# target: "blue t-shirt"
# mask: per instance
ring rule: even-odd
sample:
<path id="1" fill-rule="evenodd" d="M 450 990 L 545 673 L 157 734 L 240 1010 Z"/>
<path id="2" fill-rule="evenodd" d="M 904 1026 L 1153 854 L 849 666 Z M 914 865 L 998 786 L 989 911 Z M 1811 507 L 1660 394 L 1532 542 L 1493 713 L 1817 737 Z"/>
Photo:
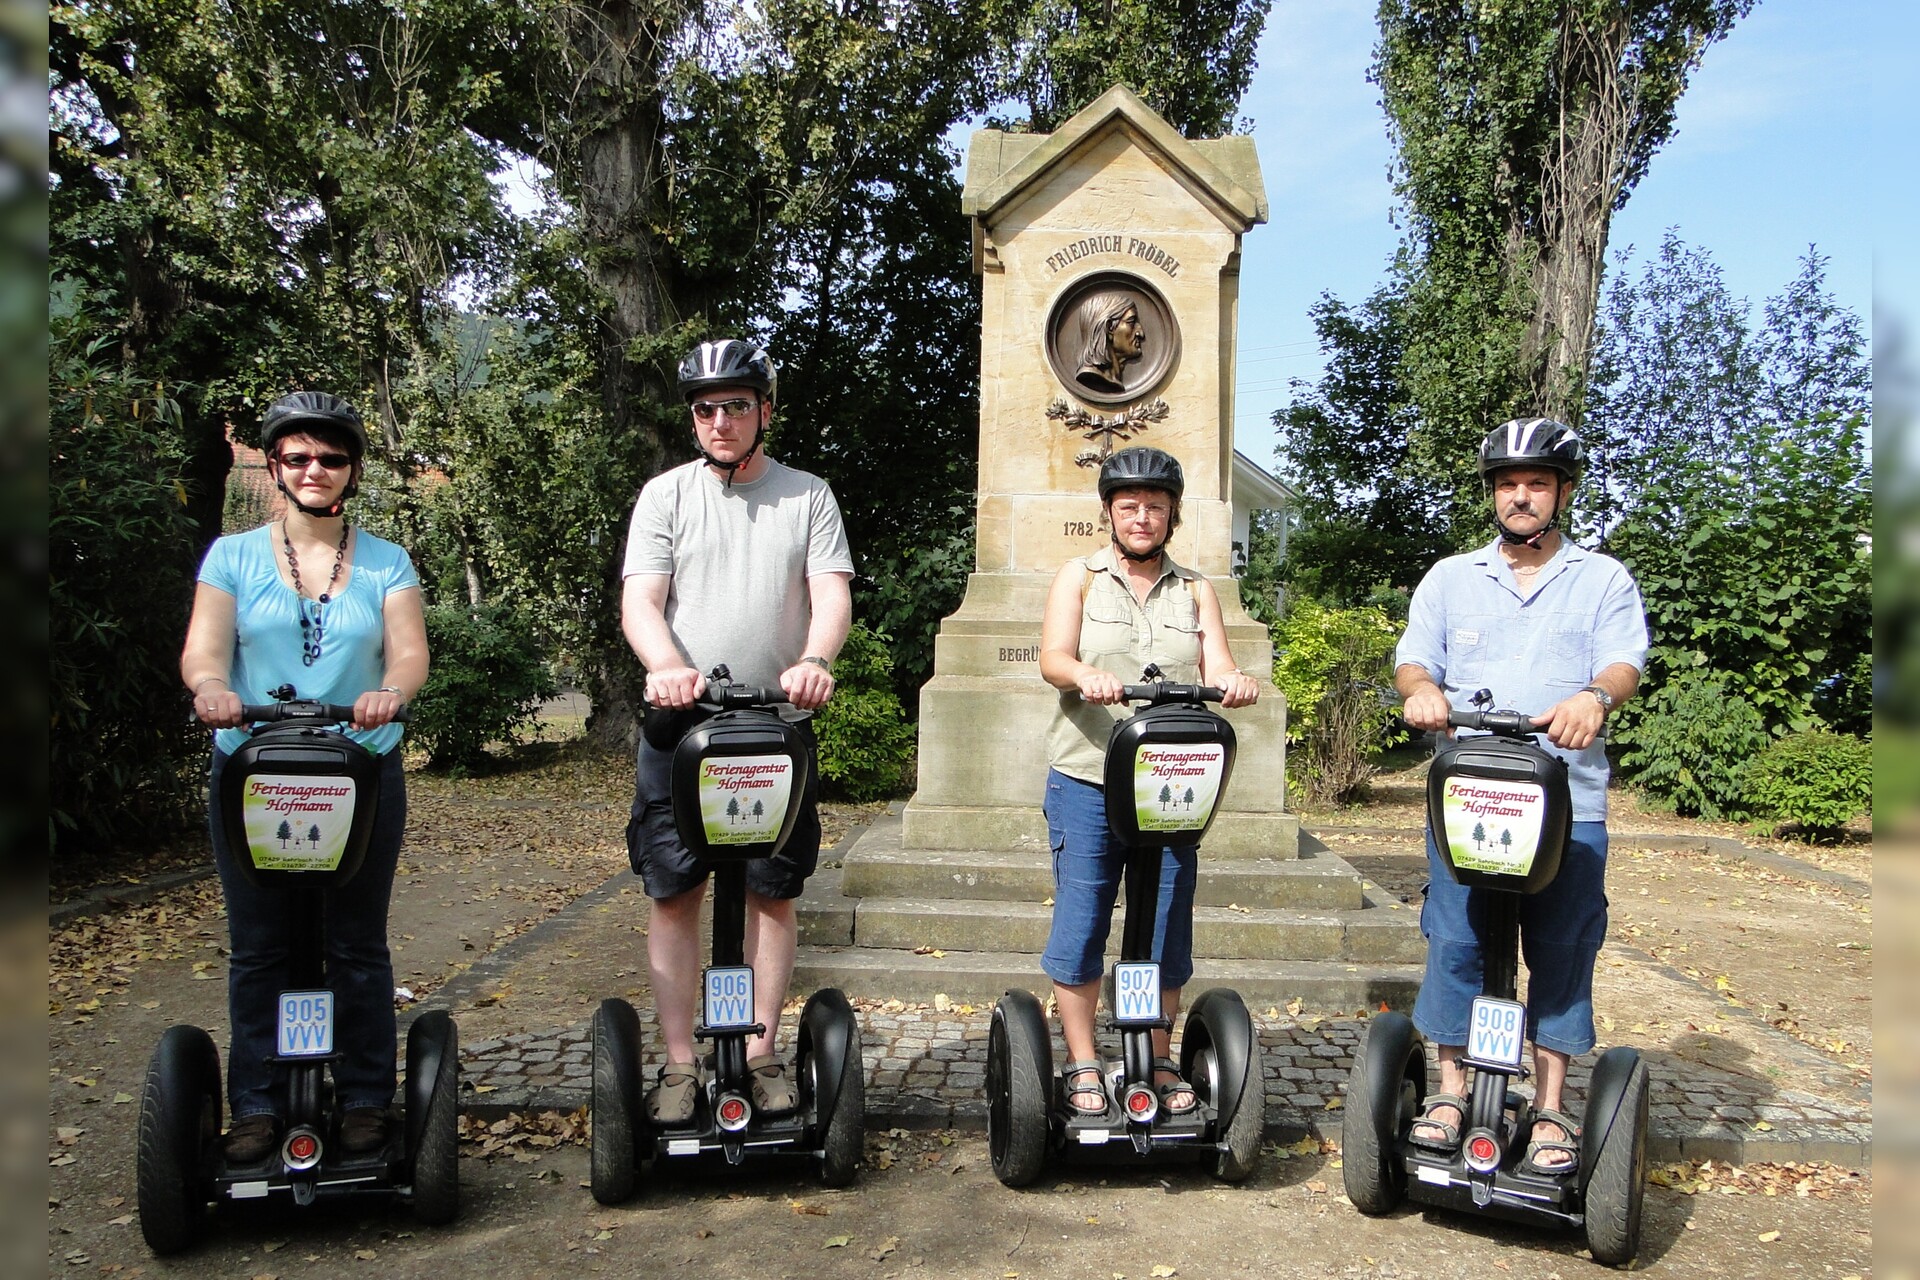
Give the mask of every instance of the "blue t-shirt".
<path id="1" fill-rule="evenodd" d="M 277 566 L 283 552 L 273 524 L 215 540 L 204 558 L 197 580 L 235 597 L 237 641 L 228 685 L 247 705 L 271 702 L 269 690 L 290 683 L 300 698 L 351 705 L 361 693 L 380 687 L 384 674 L 384 602 L 390 593 L 419 588 L 418 576 L 405 549 L 360 530 L 355 531 L 351 564 L 323 610 L 324 632 L 320 655 L 310 667 L 303 663 L 300 599 L 282 579 Z M 402 738 L 402 725 L 391 723 L 372 730 L 347 729 L 348 734 L 378 755 L 391 750 Z M 303 566 L 302 577 L 309 589 L 322 590 L 333 566 L 330 556 L 324 565 Z M 216 731 L 215 746 L 229 754 L 247 741 L 248 731 L 235 728 Z M 315 603 L 305 606 L 311 618 Z"/>
<path id="2" fill-rule="evenodd" d="M 1492 707 L 1540 715 L 1593 681 L 1601 670 L 1620 662 L 1643 672 L 1649 640 L 1640 590 L 1624 566 L 1609 556 L 1581 548 L 1563 537 L 1554 558 L 1542 567 L 1531 595 L 1523 590 L 1498 550 L 1499 542 L 1439 561 L 1420 583 L 1410 602 L 1408 627 L 1396 650 L 1395 665 L 1418 664 L 1441 686 L 1453 708 L 1470 709 L 1470 696 L 1481 687 L 1492 690 Z M 1575 753 L 1539 739 L 1540 745 L 1568 762 L 1574 821 L 1605 821 L 1608 771 L 1603 736 Z"/>

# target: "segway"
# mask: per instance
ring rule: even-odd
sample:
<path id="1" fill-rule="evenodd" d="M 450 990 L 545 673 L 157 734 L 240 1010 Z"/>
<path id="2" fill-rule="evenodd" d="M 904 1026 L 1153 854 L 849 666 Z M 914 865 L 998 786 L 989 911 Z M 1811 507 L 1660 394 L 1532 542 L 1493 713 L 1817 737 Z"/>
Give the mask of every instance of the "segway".
<path id="1" fill-rule="evenodd" d="M 765 1026 L 754 1021 L 754 973 L 744 960 L 747 861 L 776 855 L 791 835 L 812 780 L 813 760 L 800 730 L 767 709 L 786 704 L 783 692 L 734 684 L 725 665 L 714 668 L 698 709 L 714 714 L 683 734 L 671 757 L 671 793 L 675 825 L 683 844 L 713 872 L 712 964 L 703 971 L 698 1039 L 713 1042 L 706 1083 L 686 1124 L 651 1126 L 642 1107 L 641 1036 L 637 1012 L 622 998 L 604 998 L 594 1015 L 590 1157 L 592 1195 L 603 1205 L 624 1201 L 636 1191 L 644 1165 L 657 1175 L 675 1163 L 737 1166 L 751 1156 L 797 1156 L 812 1160 L 823 1185 L 845 1187 L 855 1176 L 864 1136 L 864 1081 L 860 1027 L 846 995 L 831 987 L 810 996 L 800 1016 L 794 1068 L 799 1103 L 792 1112 L 770 1116 L 753 1107 L 746 1046 Z"/>
<path id="2" fill-rule="evenodd" d="M 1148 705 L 1113 729 L 1105 752 L 1104 793 L 1108 825 L 1128 850 L 1124 873 L 1126 904 L 1121 953 L 1112 975 L 1112 1022 L 1122 1044 L 1122 1064 L 1103 1081 L 1104 1113 L 1086 1116 L 1069 1106 L 1066 1080 L 1053 1069 L 1051 1037 L 1041 1003 L 1027 990 L 1010 990 L 997 1002 L 990 1021 L 986 1078 L 990 1156 L 997 1178 L 1015 1188 L 1035 1181 L 1050 1157 L 1075 1162 L 1202 1161 L 1223 1181 L 1241 1181 L 1253 1170 L 1266 1119 L 1264 1084 L 1252 1020 L 1239 994 L 1224 988 L 1209 989 L 1192 1002 L 1181 1039 L 1180 1072 L 1199 1098 L 1196 1109 L 1176 1116 L 1162 1108 L 1154 1084 L 1152 1031 L 1173 1027 L 1161 1008 L 1160 966 L 1151 960 L 1163 846 L 1197 846 L 1213 820 L 1233 766 L 1236 740 L 1231 724 L 1202 704 L 1222 699 L 1218 688 L 1164 682 L 1150 664 L 1141 684 L 1124 686 L 1124 699 Z"/>
<path id="3" fill-rule="evenodd" d="M 292 699 L 286 701 L 242 707 L 246 722 L 262 726 L 229 758 L 215 809 L 242 874 L 257 887 L 289 892 L 292 986 L 280 994 L 277 1051 L 270 1060 L 287 1067 L 281 1109 L 287 1126 L 278 1149 L 251 1166 L 230 1166 L 221 1151 L 222 1089 L 219 1057 L 210 1034 L 195 1025 L 175 1025 L 165 1032 L 149 1063 L 140 1113 L 137 1158 L 137 1195 L 142 1233 L 155 1254 L 175 1253 L 191 1245 L 206 1225 L 210 1205 L 280 1199 L 304 1206 L 323 1198 L 378 1193 L 410 1201 L 417 1217 L 430 1224 L 450 1223 L 458 1213 L 457 1153 L 458 1053 L 456 1025 L 445 1011 L 424 1012 L 408 1028 L 404 1130 L 379 1151 L 349 1154 L 339 1142 L 329 1066 L 345 1056 L 335 1050 L 334 997 L 324 978 L 324 892 L 352 881 L 364 861 L 379 797 L 380 770 L 376 757 L 334 726 L 353 720 L 353 707 Z"/>
<path id="4" fill-rule="evenodd" d="M 1427 1091 L 1427 1052 L 1408 1016 L 1387 1011 L 1374 1017 L 1352 1067 L 1342 1125 L 1345 1194 L 1362 1213 L 1387 1214 L 1404 1199 L 1524 1223 L 1582 1231 L 1596 1261 L 1624 1265 L 1637 1253 L 1645 1178 L 1649 1074 L 1636 1049 L 1615 1046 L 1601 1055 L 1592 1072 L 1577 1164 L 1569 1174 L 1538 1173 L 1521 1166 L 1535 1114 L 1508 1083 L 1529 1074 L 1522 1061 L 1527 1035 L 1526 1006 L 1516 1000 L 1521 899 L 1548 886 L 1558 873 L 1570 831 L 1571 808 L 1566 764 L 1533 742 L 1538 730 L 1523 712 L 1484 709 L 1492 695 L 1483 689 L 1472 698 L 1477 710 L 1449 712 L 1449 726 L 1488 732 L 1445 745 L 1432 759 L 1427 796 L 1429 823 L 1455 881 L 1487 892 L 1483 993 L 1473 1001 L 1464 1064 L 1472 1075 L 1460 1149 L 1446 1153 L 1415 1145 L 1408 1138 Z"/>

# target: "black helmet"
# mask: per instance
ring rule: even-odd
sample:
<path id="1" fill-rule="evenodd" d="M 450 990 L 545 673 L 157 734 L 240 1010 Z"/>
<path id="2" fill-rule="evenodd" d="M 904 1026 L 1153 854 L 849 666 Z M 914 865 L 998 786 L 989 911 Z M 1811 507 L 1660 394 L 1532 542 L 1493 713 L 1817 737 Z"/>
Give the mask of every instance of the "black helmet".
<path id="1" fill-rule="evenodd" d="M 683 401 L 691 402 L 702 392 L 714 387 L 745 386 L 758 392 L 770 403 L 774 401 L 777 382 L 776 368 L 770 356 L 760 347 L 737 338 L 702 342 L 684 357 L 678 368 L 677 386 Z"/>
<path id="2" fill-rule="evenodd" d="M 268 407 L 262 419 L 261 450 L 271 456 L 275 444 L 281 437 L 298 432 L 310 426 L 320 426 L 347 437 L 356 463 L 364 456 L 368 447 L 368 437 L 361 417 L 351 404 L 340 398 L 324 392 L 302 391 L 283 396 Z"/>
<path id="3" fill-rule="evenodd" d="M 1168 453 L 1154 447 L 1134 446 L 1112 453 L 1101 466 L 1097 489 L 1102 502 L 1106 502 L 1114 491 L 1124 488 L 1155 488 L 1163 490 L 1176 500 L 1182 497 L 1184 489 L 1184 475 L 1180 463 Z"/>
<path id="4" fill-rule="evenodd" d="M 1479 450 L 1478 471 L 1483 481 L 1490 482 L 1494 470 L 1515 466 L 1538 466 L 1556 470 L 1569 480 L 1577 482 L 1581 476 L 1585 459 L 1584 446 L 1572 428 L 1548 418 L 1536 417 L 1512 420 L 1496 428 L 1485 437 Z"/>

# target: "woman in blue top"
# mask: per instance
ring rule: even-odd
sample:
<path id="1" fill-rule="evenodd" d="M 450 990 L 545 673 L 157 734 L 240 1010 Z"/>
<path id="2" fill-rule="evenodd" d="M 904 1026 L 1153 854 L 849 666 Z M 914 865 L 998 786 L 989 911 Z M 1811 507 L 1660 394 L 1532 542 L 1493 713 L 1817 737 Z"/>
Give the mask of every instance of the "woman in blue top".
<path id="1" fill-rule="evenodd" d="M 209 550 L 200 571 L 181 668 L 199 719 L 217 730 L 209 790 L 209 827 L 227 904 L 230 934 L 228 1091 L 233 1122 L 223 1142 L 228 1162 L 239 1167 L 262 1162 L 277 1149 L 284 1118 L 276 1114 L 281 1070 L 267 1060 L 276 1052 L 276 997 L 289 983 L 287 893 L 256 888 L 240 874 L 213 806 L 227 758 L 246 738 L 241 707 L 293 696 L 355 707 L 350 735 L 383 761 L 380 800 L 365 864 L 348 886 L 328 892 L 325 915 L 327 985 L 335 993 L 340 1060 L 334 1074 L 343 1113 L 340 1142 L 352 1153 L 379 1151 L 389 1140 L 397 1045 L 386 917 L 407 809 L 396 713 L 426 682 L 428 655 L 419 580 L 404 549 L 350 526 L 343 513 L 359 482 L 368 439 L 360 417 L 347 402 L 323 393 L 301 391 L 276 400 L 263 418 L 262 439 L 269 474 L 286 500 L 285 516 L 253 531 L 219 538 Z"/>

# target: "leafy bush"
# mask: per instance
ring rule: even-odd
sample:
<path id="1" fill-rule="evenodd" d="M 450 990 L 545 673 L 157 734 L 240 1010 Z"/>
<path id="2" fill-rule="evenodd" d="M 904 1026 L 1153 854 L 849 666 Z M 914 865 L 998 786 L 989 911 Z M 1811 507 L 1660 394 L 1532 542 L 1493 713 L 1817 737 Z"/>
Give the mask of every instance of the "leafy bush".
<path id="1" fill-rule="evenodd" d="M 186 510 L 175 424 L 179 408 L 164 392 L 122 368 L 104 338 L 87 345 L 71 320 L 56 322 L 49 381 L 51 443 L 48 535 L 51 669 L 50 791 L 53 841 L 59 850 L 147 844 L 192 824 L 198 808 L 197 773 L 207 750 L 207 737 L 190 718 L 178 666 L 193 594 L 195 534 Z"/>
<path id="2" fill-rule="evenodd" d="M 855 624 L 835 663 L 836 689 L 831 699 L 813 718 L 822 777 L 829 792 L 854 801 L 878 800 L 902 793 L 910 783 L 916 734 L 892 688 L 893 666 L 886 634 Z"/>
<path id="3" fill-rule="evenodd" d="M 540 701 L 555 694 L 555 683 L 527 620 L 509 606 L 495 605 L 472 608 L 456 605 L 429 606 L 425 614 L 430 657 L 429 679 L 413 702 L 407 736 L 427 749 L 432 766 L 462 773 L 487 762 L 487 743 L 516 744 L 535 719 Z"/>
<path id="4" fill-rule="evenodd" d="M 1276 658 L 1274 681 L 1287 698 L 1291 737 L 1302 741 L 1306 750 L 1289 754 L 1290 767 L 1311 798 L 1343 804 L 1364 794 L 1381 752 L 1399 738 L 1396 713 L 1380 701 L 1380 690 L 1388 685 L 1398 629 L 1380 608 L 1333 609 L 1305 597 L 1292 603 L 1285 619 L 1273 629 Z"/>
<path id="5" fill-rule="evenodd" d="M 1809 838 L 1829 837 L 1871 805 L 1874 752 L 1868 743 L 1857 737 L 1820 731 L 1792 734 L 1774 743 L 1753 762 L 1746 775 L 1746 801 L 1751 811 L 1780 823 L 1796 823 Z"/>
<path id="6" fill-rule="evenodd" d="M 1744 811 L 1745 774 L 1748 765 L 1771 741 L 1761 710 L 1732 687 L 1733 682 L 1719 672 L 1706 670 L 1681 672 L 1638 703 L 1628 705 L 1636 712 L 1610 731 L 1613 746 L 1619 748 L 1622 773 L 1651 798 L 1681 814 L 1717 820 L 1740 816 Z"/>

